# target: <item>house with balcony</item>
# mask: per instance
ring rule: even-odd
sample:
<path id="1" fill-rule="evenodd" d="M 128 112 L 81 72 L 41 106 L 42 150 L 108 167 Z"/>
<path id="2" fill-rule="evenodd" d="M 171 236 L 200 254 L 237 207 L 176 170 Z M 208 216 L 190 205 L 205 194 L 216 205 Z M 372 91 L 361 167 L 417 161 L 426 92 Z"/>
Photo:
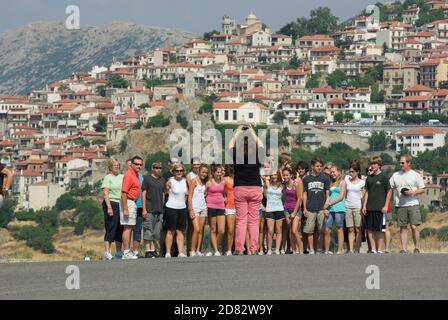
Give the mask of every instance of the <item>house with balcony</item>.
<path id="1" fill-rule="evenodd" d="M 419 129 L 397 132 L 396 135 L 396 152 L 398 153 L 402 150 L 406 148 L 408 149 L 412 156 L 417 156 L 419 152 L 423 152 L 429 150 L 434 150 L 445 145 L 445 140 L 446 132 L 440 129 L 432 128 L 419 128 Z"/>

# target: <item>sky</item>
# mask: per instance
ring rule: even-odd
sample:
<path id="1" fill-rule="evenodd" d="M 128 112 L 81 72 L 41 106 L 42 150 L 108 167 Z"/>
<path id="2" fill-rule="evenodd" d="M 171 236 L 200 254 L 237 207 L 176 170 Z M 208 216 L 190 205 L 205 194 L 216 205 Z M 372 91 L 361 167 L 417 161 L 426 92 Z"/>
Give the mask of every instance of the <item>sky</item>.
<path id="1" fill-rule="evenodd" d="M 284 25 L 302 16 L 308 17 L 311 10 L 320 6 L 326 6 L 330 8 L 333 14 L 339 17 L 342 21 L 355 16 L 368 5 L 378 2 L 380 0 L 125 0 L 0 0 L 0 32 L 19 27 L 36 21 L 65 21 L 68 15 L 64 14 L 66 7 L 70 5 L 76 5 L 80 8 L 81 25 L 102 26 L 114 21 L 129 21 L 145 25 L 175 28 L 199 34 L 215 29 L 220 31 L 222 15 L 226 14 L 237 19 L 237 23 L 241 23 L 252 10 L 260 20 L 272 27 L 274 32 L 279 30 Z"/>

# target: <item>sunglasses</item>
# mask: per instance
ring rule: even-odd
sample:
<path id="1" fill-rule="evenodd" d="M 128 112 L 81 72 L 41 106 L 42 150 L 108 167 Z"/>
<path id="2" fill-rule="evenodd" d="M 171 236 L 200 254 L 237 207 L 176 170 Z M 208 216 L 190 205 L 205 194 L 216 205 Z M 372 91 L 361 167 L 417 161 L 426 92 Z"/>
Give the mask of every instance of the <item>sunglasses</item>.
<path id="1" fill-rule="evenodd" d="M 184 172 L 184 170 L 175 170 L 176 174 L 178 172 Z"/>
<path id="2" fill-rule="evenodd" d="M 153 167 L 153 169 L 162 169 L 162 167 Z"/>
<path id="3" fill-rule="evenodd" d="M 405 164 L 405 162 L 400 162 L 400 166 L 402 164 Z"/>
<path id="4" fill-rule="evenodd" d="M 140 163 L 133 163 L 133 165 L 137 166 L 141 166 L 144 164 Z"/>

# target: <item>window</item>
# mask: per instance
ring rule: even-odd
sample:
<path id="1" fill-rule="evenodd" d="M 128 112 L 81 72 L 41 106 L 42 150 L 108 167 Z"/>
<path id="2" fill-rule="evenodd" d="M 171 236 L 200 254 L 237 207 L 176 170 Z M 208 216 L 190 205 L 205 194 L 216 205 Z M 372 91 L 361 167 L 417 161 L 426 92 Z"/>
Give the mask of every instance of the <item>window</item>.
<path id="1" fill-rule="evenodd" d="M 248 117 L 250 118 L 248 119 L 253 119 L 254 117 L 253 116 L 253 112 L 249 112 Z"/>
<path id="2" fill-rule="evenodd" d="M 235 110 L 233 110 L 233 120 L 237 120 L 237 111 Z"/>
<path id="3" fill-rule="evenodd" d="M 229 112 L 230 111 L 226 110 L 224 112 L 224 120 L 229 120 Z"/>
<path id="4" fill-rule="evenodd" d="M 219 110 L 215 110 L 215 120 L 219 120 Z"/>

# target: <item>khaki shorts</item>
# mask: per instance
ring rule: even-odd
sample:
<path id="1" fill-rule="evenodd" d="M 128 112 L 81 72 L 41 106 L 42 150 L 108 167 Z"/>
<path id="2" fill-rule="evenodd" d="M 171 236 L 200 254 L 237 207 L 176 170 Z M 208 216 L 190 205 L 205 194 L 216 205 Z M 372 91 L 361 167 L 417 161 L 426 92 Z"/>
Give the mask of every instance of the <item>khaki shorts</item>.
<path id="1" fill-rule="evenodd" d="M 401 207 L 397 207 L 398 225 L 400 227 L 405 227 L 409 225 L 409 224 L 414 225 L 418 225 L 422 224 L 420 209 L 419 205 L 413 205 L 415 206 Z"/>
<path id="2" fill-rule="evenodd" d="M 315 230 L 316 224 L 316 220 L 317 222 L 317 229 L 320 233 L 323 229 L 325 217 L 324 212 L 322 209 L 321 211 L 317 212 L 308 211 L 308 216 L 306 220 L 306 223 L 304 227 L 303 232 L 309 234 L 313 234 Z"/>
<path id="3" fill-rule="evenodd" d="M 354 228 L 352 227 L 360 228 L 362 219 L 361 216 L 361 209 L 351 208 L 347 208 L 346 213 L 345 220 L 347 229 L 348 228 Z"/>
<path id="4" fill-rule="evenodd" d="M 122 207 L 120 204 L 120 224 L 123 225 L 134 226 L 136 225 L 137 211 L 137 207 L 135 201 L 129 200 L 128 198 L 127 202 L 129 214 L 129 217 L 126 219 L 124 216 L 123 209 L 122 211 Z"/>

